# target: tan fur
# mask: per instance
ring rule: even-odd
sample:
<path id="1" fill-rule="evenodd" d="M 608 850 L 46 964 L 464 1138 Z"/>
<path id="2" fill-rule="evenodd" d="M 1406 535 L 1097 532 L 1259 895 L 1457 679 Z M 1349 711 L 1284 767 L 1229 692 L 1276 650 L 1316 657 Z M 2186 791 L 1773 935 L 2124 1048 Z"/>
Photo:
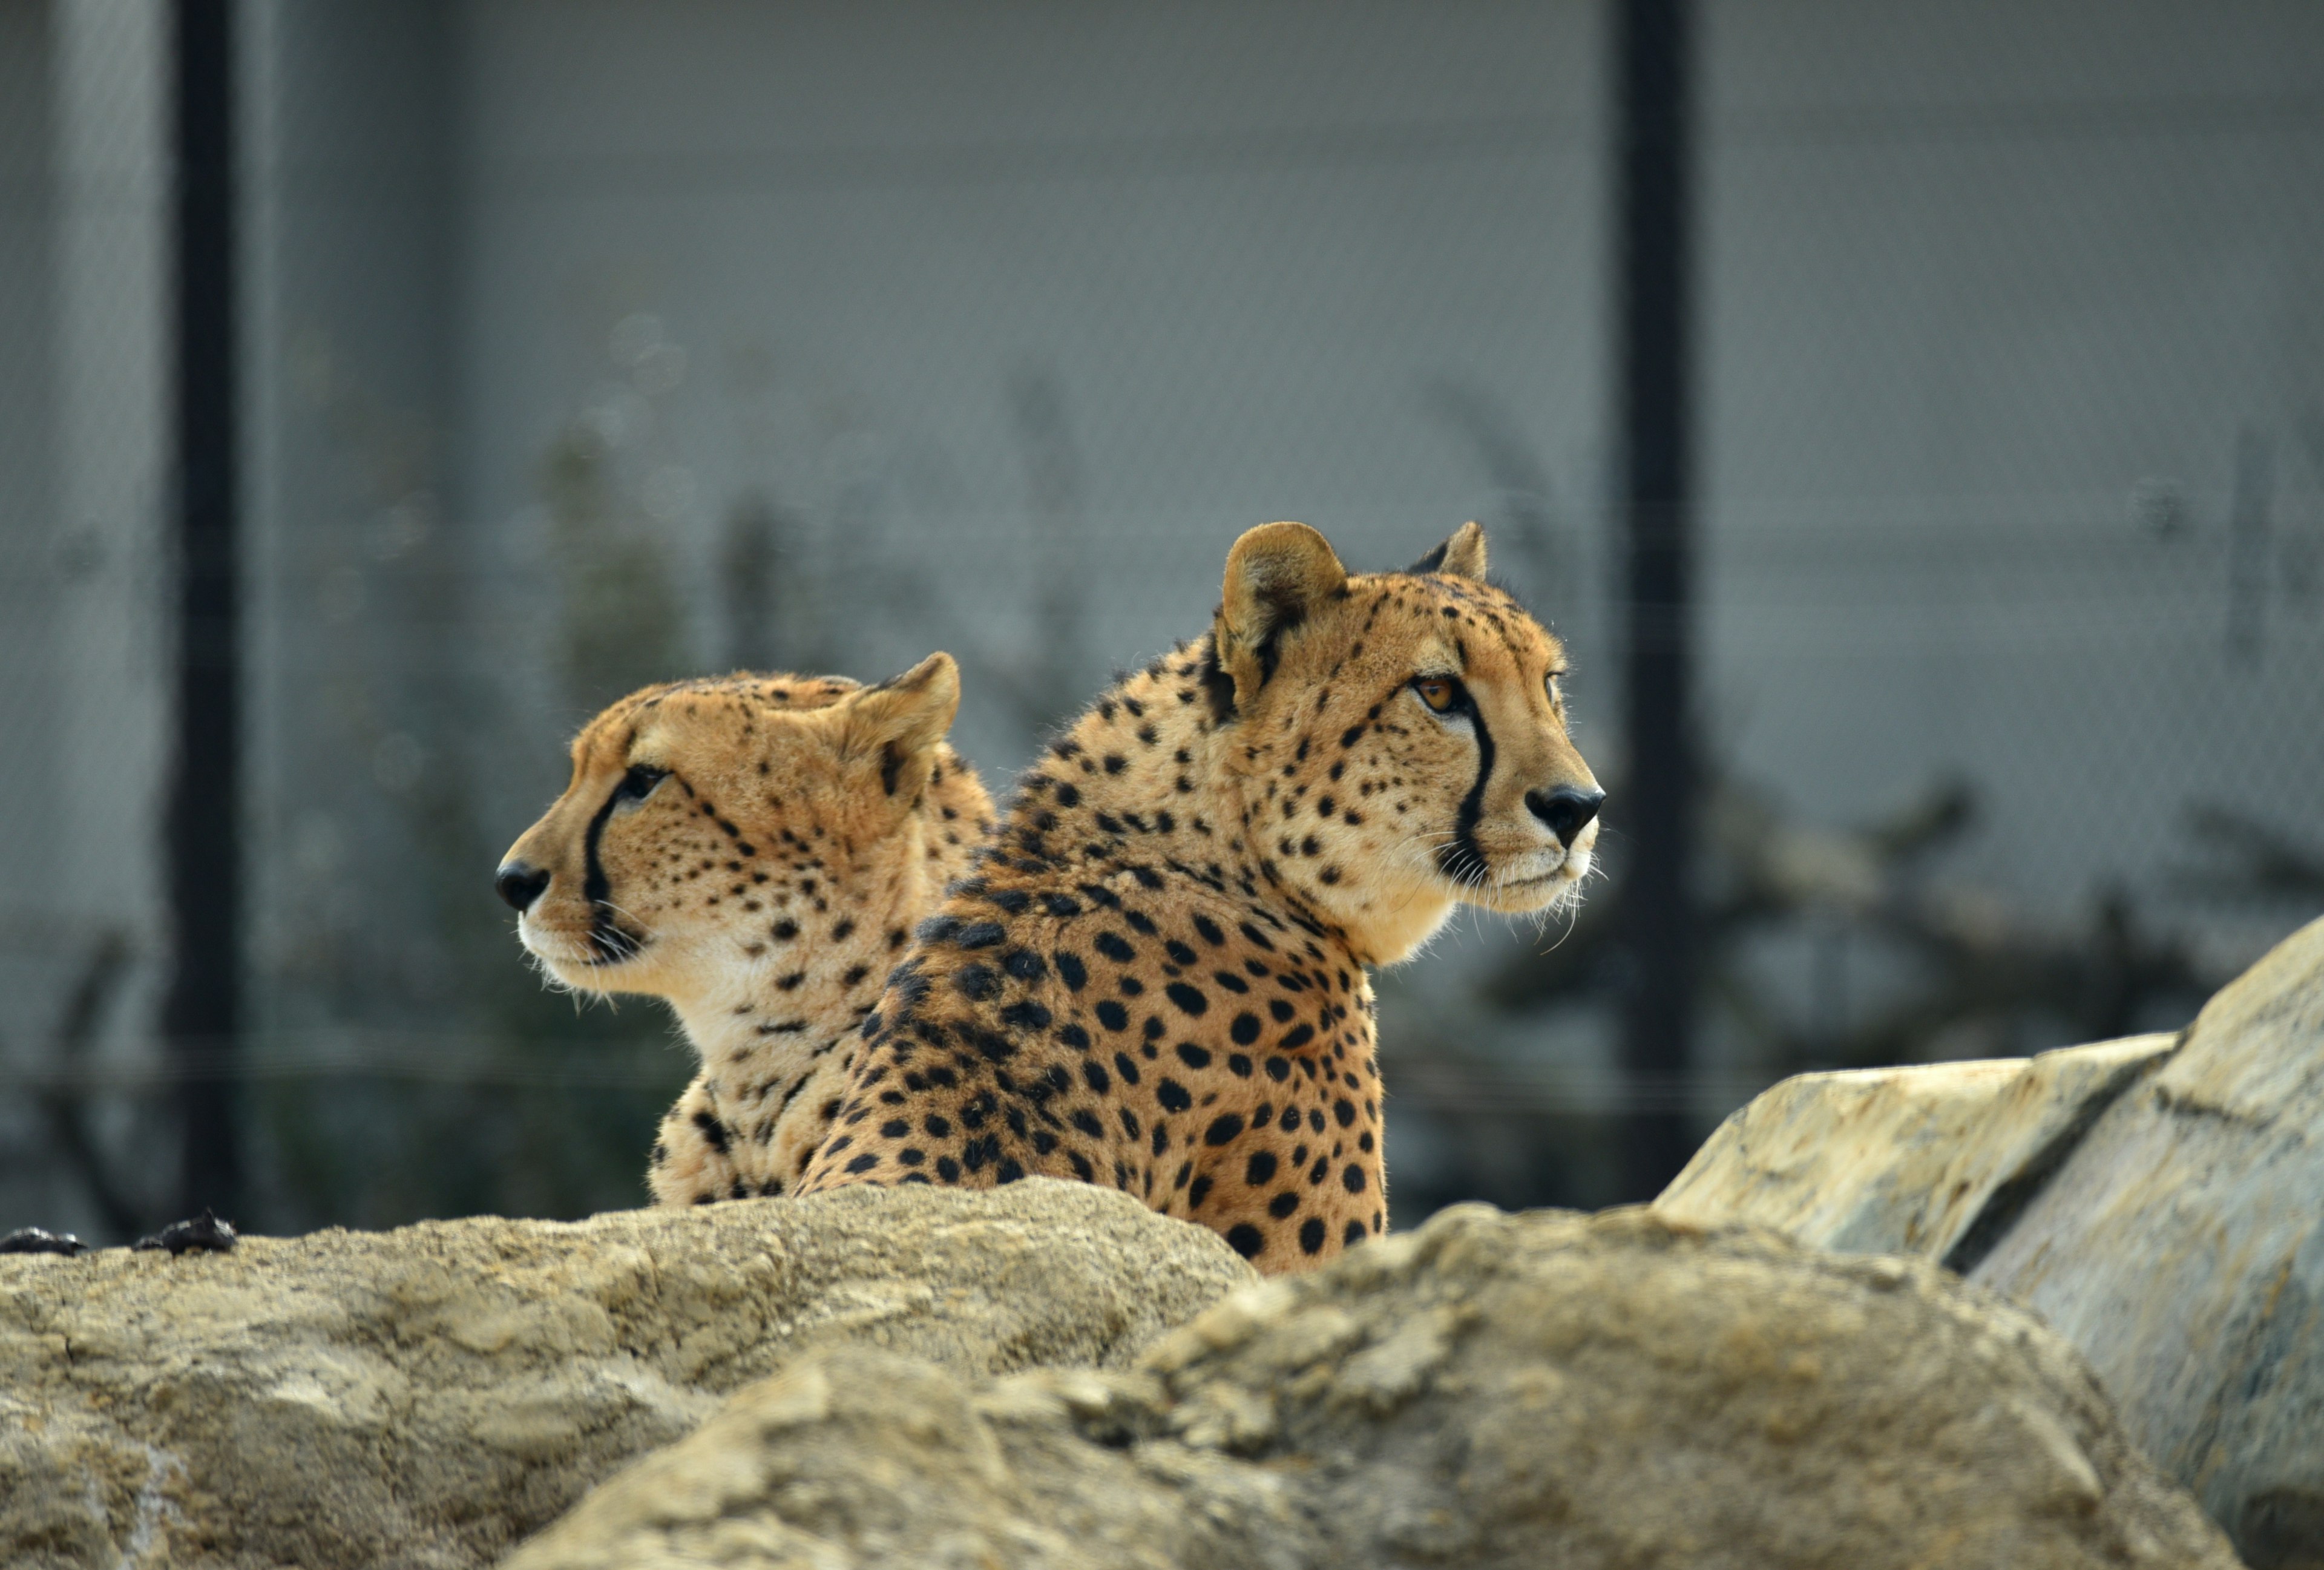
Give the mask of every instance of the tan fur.
<path id="1" fill-rule="evenodd" d="M 1500 911 L 1536 911 L 1572 894 L 1591 863 L 1594 817 L 1563 845 L 1526 795 L 1597 788 L 1564 730 L 1558 642 L 1506 594 L 1484 583 L 1483 532 L 1471 523 L 1408 572 L 1349 577 L 1323 537 L 1301 524 L 1255 529 L 1234 544 L 1213 632 L 1114 688 L 1026 775 L 974 876 L 953 890 L 864 1024 L 865 1048 L 837 1125 L 808 1167 L 801 1192 L 869 1181 L 993 1185 L 1034 1173 L 1115 1184 L 1163 1212 L 1212 1226 L 1267 1272 L 1311 1269 L 1386 1224 L 1380 1100 L 1369 968 L 1408 956 L 1462 900 Z M 1460 702 L 1449 714 L 1430 708 L 1416 679 L 1441 679 Z"/>
<path id="2" fill-rule="evenodd" d="M 672 1004 L 703 1067 L 663 1122 L 648 1178 L 656 1200 L 670 1205 L 785 1192 L 825 1135 L 852 1072 L 859 1024 L 918 921 L 991 829 L 991 804 L 973 771 L 941 740 L 958 706 L 957 668 L 941 652 L 895 680 L 867 689 L 844 678 L 748 674 L 650 687 L 608 707 L 573 743 L 573 778 L 563 796 L 512 847 L 503 865 L 551 875 L 519 920 L 521 940 L 558 980 L 586 992 L 658 995 Z M 592 840 L 602 886 L 591 888 Z"/>

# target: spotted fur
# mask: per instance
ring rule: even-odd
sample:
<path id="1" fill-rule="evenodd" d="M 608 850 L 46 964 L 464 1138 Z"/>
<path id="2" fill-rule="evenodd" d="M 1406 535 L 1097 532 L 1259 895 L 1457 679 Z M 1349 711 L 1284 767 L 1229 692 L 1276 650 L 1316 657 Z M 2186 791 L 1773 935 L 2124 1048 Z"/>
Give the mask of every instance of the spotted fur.
<path id="1" fill-rule="evenodd" d="M 1267 1272 L 1311 1269 L 1386 1225 L 1381 1100 L 1369 969 L 1413 954 L 1462 900 L 1505 912 L 1537 911 L 1572 894 L 1590 866 L 1599 790 L 1564 729 L 1559 643 L 1508 595 L 1486 583 L 1483 532 L 1470 524 L 1406 572 L 1349 577 L 1323 537 L 1301 524 L 1254 529 L 1233 546 L 1211 633 L 1122 681 L 1084 714 L 1019 785 L 993 842 L 929 921 L 864 1024 L 865 1048 L 836 1125 L 808 1167 L 801 1192 L 861 1182 L 991 1186 L 1034 1173 L 1116 1185 L 1164 1213 L 1210 1225 Z"/>
<path id="2" fill-rule="evenodd" d="M 852 1073 L 860 1024 L 908 937 L 992 827 L 990 800 L 974 773 L 942 740 L 958 705 L 957 668 L 941 652 L 895 680 L 868 689 L 844 678 L 749 674 L 647 688 L 604 710 L 573 743 L 573 777 L 562 798 L 512 848 L 499 875 L 524 945 L 559 982 L 595 993 L 648 993 L 670 1002 L 702 1067 L 662 1123 L 648 1178 L 659 1203 L 679 1205 L 786 1192 L 827 1131 Z"/>

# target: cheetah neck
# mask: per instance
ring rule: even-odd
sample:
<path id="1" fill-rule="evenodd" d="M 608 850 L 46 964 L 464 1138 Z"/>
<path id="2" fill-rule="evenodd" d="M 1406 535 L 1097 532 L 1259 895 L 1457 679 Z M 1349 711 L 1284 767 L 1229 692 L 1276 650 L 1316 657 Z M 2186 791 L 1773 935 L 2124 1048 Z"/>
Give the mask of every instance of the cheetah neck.
<path id="1" fill-rule="evenodd" d="M 835 869 L 816 898 L 791 900 L 775 909 L 773 922 L 720 937 L 723 951 L 693 968 L 700 984 L 664 994 L 706 1072 L 735 1085 L 795 1076 L 850 1036 L 877 1000 L 888 972 L 908 949 L 913 926 L 936 908 L 948 883 L 965 873 L 982 837 L 983 799 L 971 775 L 956 769 L 929 790 L 920 808 L 893 834 L 859 854 L 859 867 Z"/>
<path id="2" fill-rule="evenodd" d="M 1184 646 L 1102 696 L 1020 783 L 988 859 L 1042 871 L 1030 855 L 1076 871 L 1117 894 L 1130 895 L 1148 877 L 1190 877 L 1231 904 L 1262 903 L 1364 965 L 1373 960 L 1322 904 L 1286 882 L 1249 833 L 1244 786 L 1238 769 L 1240 743 L 1232 724 L 1222 724 L 1200 679 L 1199 654 Z"/>
<path id="3" fill-rule="evenodd" d="M 869 923 L 840 941 L 803 928 L 798 940 L 765 958 L 749 962 L 697 992 L 667 1000 L 706 1071 L 733 1082 L 779 1077 L 798 1071 L 851 1031 L 875 1001 L 887 971 L 900 948 L 890 949 L 888 933 L 908 930 L 916 919 L 902 903 L 864 915 Z"/>

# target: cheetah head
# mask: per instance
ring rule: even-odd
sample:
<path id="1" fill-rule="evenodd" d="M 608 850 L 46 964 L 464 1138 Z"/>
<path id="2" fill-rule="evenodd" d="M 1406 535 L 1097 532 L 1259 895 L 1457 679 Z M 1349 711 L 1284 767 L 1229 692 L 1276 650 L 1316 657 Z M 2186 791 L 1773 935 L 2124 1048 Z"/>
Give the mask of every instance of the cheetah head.
<path id="1" fill-rule="evenodd" d="M 1487 583 L 1484 531 L 1471 522 L 1404 572 L 1350 575 L 1323 535 L 1304 524 L 1280 522 L 1247 531 L 1230 550 L 1206 676 L 1232 771 L 1240 775 L 1245 827 L 1275 876 L 1341 924 L 1377 964 L 1411 955 L 1462 902 L 1508 914 L 1545 911 L 1572 897 L 1591 868 L 1603 791 L 1569 737 L 1561 679 L 1567 666 L 1561 643 L 1505 591 Z"/>
<path id="2" fill-rule="evenodd" d="M 520 941 L 561 983 L 594 993 L 645 993 L 679 1001 L 811 928 L 818 938 L 857 909 L 912 897 L 934 854 L 921 841 L 945 830 L 922 805 L 941 795 L 965 836 L 990 810 L 980 784 L 943 741 L 959 703 L 956 663 L 940 651 L 892 680 L 867 688 L 843 678 L 750 674 L 648 687 L 605 709 L 572 743 L 572 777 L 561 798 L 514 843 L 498 870 L 497 891 L 518 911 Z"/>

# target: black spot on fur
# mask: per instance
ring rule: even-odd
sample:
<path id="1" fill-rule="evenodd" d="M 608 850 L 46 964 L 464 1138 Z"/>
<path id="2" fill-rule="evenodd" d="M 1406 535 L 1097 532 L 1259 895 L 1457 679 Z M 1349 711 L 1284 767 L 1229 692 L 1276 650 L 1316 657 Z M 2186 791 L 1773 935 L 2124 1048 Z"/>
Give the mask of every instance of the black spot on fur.
<path id="1" fill-rule="evenodd" d="M 714 1115 L 706 1111 L 698 1111 L 694 1113 L 691 1121 L 715 1151 L 722 1155 L 728 1153 L 730 1144 L 730 1131 Z"/>

